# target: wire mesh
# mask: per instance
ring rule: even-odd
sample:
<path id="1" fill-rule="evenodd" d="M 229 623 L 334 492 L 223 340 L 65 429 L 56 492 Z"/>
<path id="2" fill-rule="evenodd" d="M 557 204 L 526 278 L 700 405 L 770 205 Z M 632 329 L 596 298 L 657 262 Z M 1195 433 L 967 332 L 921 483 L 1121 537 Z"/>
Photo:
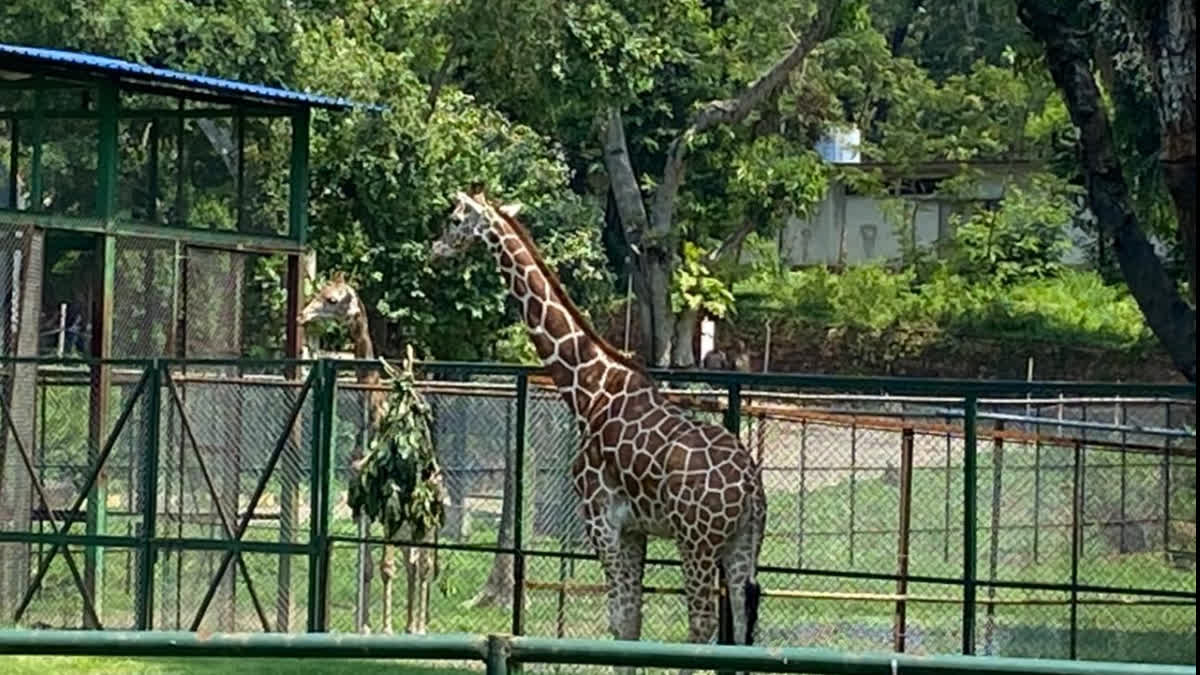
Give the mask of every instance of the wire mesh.
<path id="1" fill-rule="evenodd" d="M 769 512 L 758 577 L 764 589 L 757 643 L 948 654 L 962 650 L 964 610 L 974 623 L 972 650 L 993 655 L 1187 661 L 1194 638 L 1194 544 L 1195 478 L 1194 438 L 1187 430 L 1195 405 L 1173 400 L 1170 411 L 1144 412 L 1158 403 L 1055 401 L 1026 417 L 1024 400 L 983 400 L 976 432 L 975 481 L 964 485 L 966 439 L 960 397 L 935 400 L 817 390 L 758 391 L 742 388 L 738 424 L 744 445 L 763 462 Z M 173 365 L 160 392 L 157 499 L 159 556 L 153 571 L 155 627 L 214 630 L 305 630 L 314 608 L 308 589 L 324 590 L 325 628 L 345 632 L 386 630 L 380 565 L 383 548 L 379 527 L 356 522 L 346 506 L 350 461 L 373 433 L 372 409 L 387 388 L 356 368 L 340 366 L 330 428 L 328 578 L 322 583 L 308 544 L 324 535 L 312 517 L 314 477 L 311 459 L 320 398 L 311 393 L 296 407 L 308 366 L 258 366 L 254 376 L 195 363 Z M 432 365 L 422 375 L 422 389 L 434 409 L 435 443 L 446 486 L 447 523 L 428 549 L 394 541 L 396 572 L 390 607 L 393 632 L 406 631 L 410 583 L 403 561 L 419 549 L 433 566 L 428 593 L 427 632 L 509 632 L 516 624 L 528 635 L 605 638 L 609 634 L 605 576 L 584 539 L 568 467 L 578 449 L 578 430 L 556 394 L 532 385 L 522 405 L 514 376 L 481 376 Z M 87 459 L 88 373 L 45 370 L 39 390 L 39 475 L 77 488 Z M 108 533 L 136 539 L 146 503 L 140 493 L 149 416 L 136 405 L 108 462 Z M 647 549 L 642 638 L 685 640 L 688 623 L 675 542 L 651 538 Z M 136 619 L 141 550 L 107 545 L 102 598 L 104 625 L 129 625 Z M 64 560 L 58 558 L 28 615 L 47 624 L 80 619 L 83 608 Z M 668 396 L 687 398 L 699 417 L 721 420 L 730 398 L 722 387 L 668 387 Z M 964 521 L 974 529 L 974 610 L 966 608 Z M 113 369 L 112 410 L 119 411 L 141 371 Z M 227 556 L 222 516 L 247 526 L 241 556 Z M 1116 425 L 1107 404 L 1127 422 L 1127 406 L 1165 427 Z M 977 511 L 963 518 L 968 486 L 973 489 Z"/>
<path id="2" fill-rule="evenodd" d="M 137 507 L 145 498 L 139 463 L 148 414 L 143 393 L 139 393 L 140 371 L 121 371 L 112 367 L 107 414 L 100 419 L 92 380 L 86 369 L 43 369 L 39 376 L 35 434 L 22 448 L 32 460 L 34 470 L 29 487 L 27 532 L 49 535 L 68 526 L 71 534 L 95 533 L 130 537 L 142 532 L 142 511 Z M 43 542 L 24 546 L 27 557 L 17 562 L 26 576 L 15 595 L 5 617 L 9 622 L 39 574 L 45 577 L 34 588 L 21 618 L 24 624 L 43 627 L 70 628 L 91 626 L 84 588 L 102 626 L 131 628 L 134 624 L 135 589 L 132 582 L 138 565 L 134 551 L 126 544 L 98 547 L 78 547 L 73 559 L 81 576 L 78 582 L 61 551 Z M 34 485 L 40 486 L 49 504 L 44 504 Z M 30 476 L 22 461 L 21 471 Z"/>
<path id="3" fill-rule="evenodd" d="M 116 264 L 114 272 L 112 354 L 114 358 L 142 358 L 153 355 L 176 355 L 179 278 L 177 260 L 179 253 L 178 244 L 167 240 L 126 237 L 116 239 Z"/>
<path id="4" fill-rule="evenodd" d="M 183 331 L 186 354 L 189 358 L 278 358 L 282 356 L 285 327 L 289 320 L 285 315 L 285 293 L 281 281 L 286 258 L 281 255 L 263 255 L 189 246 L 185 253 L 184 277 L 180 281 L 181 305 L 184 311 Z"/>
<path id="5" fill-rule="evenodd" d="M 246 551 L 232 558 L 220 544 L 236 538 L 246 542 L 300 545 L 308 543 L 311 494 L 312 401 L 298 381 L 277 373 L 235 378 L 225 375 L 223 369 L 183 366 L 170 368 L 171 384 L 163 389 L 160 430 L 158 530 L 170 541 L 157 568 L 161 627 L 189 629 L 203 605 L 203 595 L 211 585 L 215 590 L 202 619 L 219 630 L 264 630 L 263 621 L 273 630 L 305 630 L 308 559 L 295 553 L 251 557 Z M 217 575 L 225 558 L 231 558 L 218 582 Z"/>

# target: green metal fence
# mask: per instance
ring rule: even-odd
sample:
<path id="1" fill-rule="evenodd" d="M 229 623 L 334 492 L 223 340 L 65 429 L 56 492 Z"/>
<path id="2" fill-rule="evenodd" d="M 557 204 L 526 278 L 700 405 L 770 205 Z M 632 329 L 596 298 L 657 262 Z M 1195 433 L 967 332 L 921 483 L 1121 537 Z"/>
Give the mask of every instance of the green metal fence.
<path id="1" fill-rule="evenodd" d="M 372 636 L 314 634 L 298 635 L 226 634 L 204 635 L 174 632 L 146 632 L 0 631 L 0 655 L 9 654 L 116 656 L 123 657 L 172 657 L 380 659 L 482 664 L 489 675 L 502 675 L 526 664 L 534 664 L 692 668 L 699 665 L 751 672 L 863 675 L 937 675 L 968 672 L 983 675 L 1194 675 L 1196 667 L 1055 660 L 960 656 L 916 657 L 899 654 L 859 654 L 809 648 L 770 649 L 746 647 L 535 638 L 504 635 Z"/>
<path id="2" fill-rule="evenodd" d="M 660 372 L 663 389 L 695 412 L 733 428 L 764 464 L 770 512 L 759 577 L 766 591 L 757 642 L 771 646 L 822 646 L 843 649 L 1195 664 L 1195 388 L 1182 386 L 1004 382 Z M 345 505 L 349 456 L 369 438 L 369 387 L 357 376 L 377 364 L 336 361 L 9 361 L 0 362 L 5 375 L 0 473 L 0 626 L 271 632 L 381 632 L 379 530 L 354 521 Z M 429 599 L 429 631 L 589 639 L 608 637 L 601 572 L 583 539 L 567 474 L 578 432 L 555 394 L 542 388 L 530 369 L 488 364 L 424 363 L 424 389 L 435 410 L 437 451 L 447 478 L 449 520 L 431 550 L 437 571 Z M 677 558 L 670 542 L 654 542 L 649 553 L 643 637 L 678 642 L 687 634 Z M 404 567 L 399 565 L 395 617 L 404 617 Z M 106 398 L 94 391 L 103 368 L 113 385 Z"/>

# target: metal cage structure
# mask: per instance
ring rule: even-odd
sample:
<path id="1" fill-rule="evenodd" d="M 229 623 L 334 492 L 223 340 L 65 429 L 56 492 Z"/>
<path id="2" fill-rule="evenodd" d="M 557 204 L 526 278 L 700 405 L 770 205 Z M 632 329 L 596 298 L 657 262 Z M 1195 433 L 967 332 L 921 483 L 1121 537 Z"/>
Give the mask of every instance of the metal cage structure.
<path id="1" fill-rule="evenodd" d="M 0 435 L 0 521 L 20 528 L 31 524 L 35 494 L 15 447 L 34 447 L 39 402 L 36 366 L 20 360 L 42 357 L 102 359 L 300 357 L 302 339 L 297 321 L 307 232 L 310 122 L 314 110 L 338 111 L 372 107 L 343 99 L 198 75 L 76 52 L 0 43 L 0 316 L 0 356 L 10 358 L 0 373 L 3 397 L 12 403 L 12 431 Z M 86 399 L 88 454 L 97 456 L 131 387 L 106 364 L 71 368 L 71 393 Z M 23 591 L 30 561 L 23 548 L 0 543 L 0 609 Z M 105 533 L 107 476 L 101 476 L 87 497 L 87 531 Z M 88 554 L 82 574 L 93 594 L 102 575 L 103 555 Z"/>

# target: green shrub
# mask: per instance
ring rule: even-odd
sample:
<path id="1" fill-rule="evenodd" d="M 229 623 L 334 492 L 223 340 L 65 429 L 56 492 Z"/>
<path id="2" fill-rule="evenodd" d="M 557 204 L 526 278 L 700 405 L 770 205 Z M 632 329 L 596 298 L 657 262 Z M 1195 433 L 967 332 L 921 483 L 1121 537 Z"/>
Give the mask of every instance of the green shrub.
<path id="1" fill-rule="evenodd" d="M 938 264 L 923 283 L 912 270 L 894 272 L 877 265 L 855 266 L 838 275 L 822 267 L 782 272 L 759 269 L 733 287 L 739 312 L 747 321 L 771 317 L 777 321 L 820 322 L 832 327 L 860 329 L 877 334 L 896 328 L 911 328 L 962 335 L 1015 338 L 1118 348 L 1140 347 L 1154 343 L 1138 307 L 1124 287 L 1106 284 L 1097 272 L 1063 269 L 1053 276 L 1015 280 L 1006 284 L 997 279 L 978 279 L 956 272 L 950 264 Z"/>

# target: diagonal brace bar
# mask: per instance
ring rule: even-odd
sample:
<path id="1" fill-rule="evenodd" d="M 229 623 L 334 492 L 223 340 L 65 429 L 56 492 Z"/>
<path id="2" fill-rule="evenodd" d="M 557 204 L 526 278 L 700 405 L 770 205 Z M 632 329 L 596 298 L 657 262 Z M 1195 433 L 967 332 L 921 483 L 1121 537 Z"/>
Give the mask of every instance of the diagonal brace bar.
<path id="1" fill-rule="evenodd" d="M 57 520 L 51 507 L 42 482 L 36 471 L 32 458 L 21 439 L 11 415 L 9 408 L 0 397 L 0 408 L 3 412 L 5 425 L 12 433 L 12 437 L 20 454 L 22 460 L 30 476 L 33 486 L 36 491 L 49 520 L 53 530 L 60 530 Z M 64 558 L 68 566 L 76 586 L 80 593 L 89 620 L 96 626 L 100 625 L 98 615 L 88 593 L 81 573 L 69 548 L 64 550 Z"/>
<path id="2" fill-rule="evenodd" d="M 248 504 L 247 509 L 238 525 L 234 541 L 240 542 L 245 532 L 285 447 L 291 436 L 291 430 L 296 421 L 312 387 L 314 376 L 318 369 L 313 368 L 310 372 L 290 410 L 285 424 L 277 440 Z M 197 631 L 222 579 L 237 548 L 229 548 L 223 557 L 216 573 L 207 590 L 191 626 L 190 631 Z"/>
<path id="3" fill-rule="evenodd" d="M 109 434 L 100 453 L 70 511 L 77 511 L 86 499 L 113 449 L 118 438 L 150 378 L 151 371 L 148 367 L 143 373 L 132 394 L 125 404 L 112 430 Z M 40 587 L 56 554 L 65 544 L 60 542 L 55 544 L 41 564 L 35 578 L 27 589 L 14 614 L 14 621 L 19 621 L 32 599 L 34 594 Z M 59 536 L 66 534 L 76 521 L 69 518 L 57 532 Z"/>

